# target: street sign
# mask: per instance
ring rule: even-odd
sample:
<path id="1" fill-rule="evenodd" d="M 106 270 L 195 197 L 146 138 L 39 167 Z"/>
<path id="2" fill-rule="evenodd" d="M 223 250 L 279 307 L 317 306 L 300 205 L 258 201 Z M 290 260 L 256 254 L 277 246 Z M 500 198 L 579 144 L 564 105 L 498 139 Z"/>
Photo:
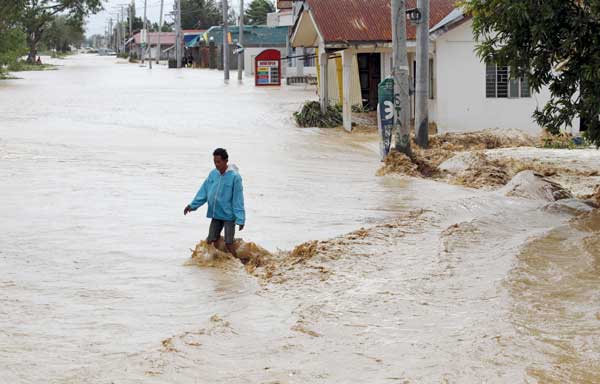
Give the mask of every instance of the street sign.
<path id="1" fill-rule="evenodd" d="M 281 85 L 281 51 L 273 49 L 269 49 L 260 53 L 255 59 L 255 85 L 258 86 Z"/>
<path id="2" fill-rule="evenodd" d="M 378 87 L 378 127 L 381 140 L 380 143 L 380 148 L 382 162 L 390 151 L 395 117 L 394 102 L 394 80 L 391 76 L 381 81 Z"/>
<path id="3" fill-rule="evenodd" d="M 144 45 L 147 43 L 147 31 L 146 29 L 142 29 L 140 34 L 141 40 L 141 44 Z"/>

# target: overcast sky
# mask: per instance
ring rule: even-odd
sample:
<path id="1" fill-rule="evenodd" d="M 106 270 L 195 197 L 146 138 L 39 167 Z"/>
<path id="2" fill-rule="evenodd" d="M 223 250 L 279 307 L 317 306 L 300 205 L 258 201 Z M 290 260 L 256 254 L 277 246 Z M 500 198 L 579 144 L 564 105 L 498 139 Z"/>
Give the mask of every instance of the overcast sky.
<path id="1" fill-rule="evenodd" d="M 94 34 L 104 34 L 105 28 L 111 15 L 113 19 L 113 24 L 116 22 L 117 12 L 120 13 L 120 5 L 124 5 L 125 20 L 127 17 L 127 9 L 126 5 L 131 3 L 131 0 L 104 0 L 104 11 L 89 17 L 87 21 L 86 31 L 86 35 L 90 36 Z M 147 16 L 150 21 L 155 22 L 159 22 L 160 10 L 160 4 L 161 0 L 147 0 Z M 172 17 L 166 15 L 173 10 L 174 0 L 164 0 L 164 5 L 165 21 L 169 22 L 173 21 Z M 144 9 L 144 0 L 135 0 L 136 12 L 136 16 L 142 17 Z M 229 0 L 229 6 L 239 10 L 240 0 Z M 250 0 L 245 0 L 245 4 L 249 4 Z"/>

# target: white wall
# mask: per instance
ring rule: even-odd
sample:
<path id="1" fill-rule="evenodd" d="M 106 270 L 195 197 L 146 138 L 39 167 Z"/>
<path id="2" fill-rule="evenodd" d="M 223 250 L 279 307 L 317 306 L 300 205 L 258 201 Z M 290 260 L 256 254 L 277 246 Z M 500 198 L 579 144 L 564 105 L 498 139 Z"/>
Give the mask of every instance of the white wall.
<path id="1" fill-rule="evenodd" d="M 470 21 L 439 37 L 436 43 L 436 78 L 437 122 L 439 132 L 458 131 L 472 131 L 490 128 L 517 128 L 532 134 L 541 133 L 541 128 L 533 121 L 532 115 L 537 106 L 543 107 L 549 97 L 549 93 L 546 89 L 539 94 L 534 94 L 529 98 L 486 98 L 485 82 L 486 78 L 486 67 L 475 54 L 474 50 L 475 46 L 472 33 L 472 23 Z"/>
<path id="2" fill-rule="evenodd" d="M 381 67 L 382 80 L 392 76 L 392 58 L 393 54 L 391 49 L 387 49 L 381 53 Z M 437 94 L 434 94 L 434 99 L 428 99 L 428 111 L 429 115 L 428 118 L 430 123 L 437 121 Z M 413 62 L 415 58 L 415 51 L 413 47 L 408 54 L 410 77 L 414 76 L 413 69 Z M 414 95 L 411 98 L 411 118 L 414 118 Z M 434 58 L 434 69 L 436 64 L 432 46 L 430 46 L 430 58 Z M 434 72 L 434 86 L 435 88 L 436 81 Z"/>
<path id="3" fill-rule="evenodd" d="M 250 77 L 254 77 L 255 67 L 255 57 L 265 50 L 272 48 L 267 47 L 259 47 L 261 48 L 253 47 L 248 47 L 244 49 L 244 61 L 245 65 L 244 72 L 245 76 Z M 286 77 L 288 68 L 284 60 L 282 60 L 282 73 L 282 79 Z M 287 57 L 287 51 L 285 47 L 280 47 L 278 48 L 273 48 L 281 51 L 281 57 Z"/>

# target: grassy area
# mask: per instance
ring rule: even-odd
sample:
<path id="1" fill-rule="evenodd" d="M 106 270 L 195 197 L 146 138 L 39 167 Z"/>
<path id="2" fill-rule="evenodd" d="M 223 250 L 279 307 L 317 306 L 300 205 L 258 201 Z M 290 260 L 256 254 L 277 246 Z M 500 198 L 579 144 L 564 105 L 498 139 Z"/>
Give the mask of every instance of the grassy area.
<path id="1" fill-rule="evenodd" d="M 63 59 L 67 57 L 75 54 L 75 52 L 69 52 L 51 51 L 47 50 L 49 51 L 42 51 L 38 53 L 38 56 L 50 56 L 51 58 L 58 59 Z"/>
<path id="2" fill-rule="evenodd" d="M 56 65 L 48 64 L 31 64 L 24 61 L 19 61 L 19 62 L 12 64 L 8 66 L 8 71 L 12 72 L 31 71 L 37 71 L 54 70 L 58 69 Z"/>

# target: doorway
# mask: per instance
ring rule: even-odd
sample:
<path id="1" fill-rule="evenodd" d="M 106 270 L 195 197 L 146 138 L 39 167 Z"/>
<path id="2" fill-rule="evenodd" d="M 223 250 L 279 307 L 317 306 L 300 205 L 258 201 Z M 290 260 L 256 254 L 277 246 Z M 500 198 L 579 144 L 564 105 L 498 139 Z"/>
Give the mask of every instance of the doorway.
<path id="1" fill-rule="evenodd" d="M 375 110 L 378 102 L 378 86 L 381 81 L 381 57 L 380 53 L 359 53 L 357 56 L 359 75 L 361 90 L 361 96 L 364 108 L 371 110 Z"/>

